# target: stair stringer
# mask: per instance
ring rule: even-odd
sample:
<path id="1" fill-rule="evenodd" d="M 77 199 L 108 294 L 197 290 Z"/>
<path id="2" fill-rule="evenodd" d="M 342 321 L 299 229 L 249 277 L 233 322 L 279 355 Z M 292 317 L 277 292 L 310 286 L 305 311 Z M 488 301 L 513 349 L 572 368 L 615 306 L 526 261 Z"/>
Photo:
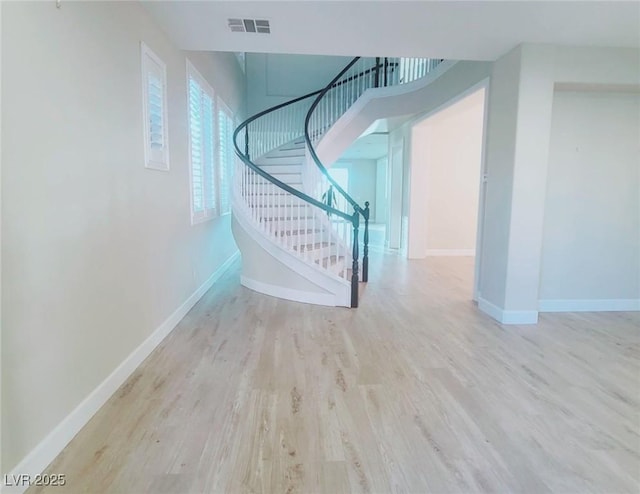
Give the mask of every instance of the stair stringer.
<path id="1" fill-rule="evenodd" d="M 232 219 L 232 232 L 243 258 L 241 281 L 242 285 L 255 291 L 279 298 L 318 305 L 350 307 L 350 283 L 317 267 L 312 263 L 301 259 L 274 241 L 262 231 L 248 215 L 244 214 L 241 205 L 234 204 Z"/>
<path id="2" fill-rule="evenodd" d="M 380 88 L 371 88 L 364 92 L 346 112 L 340 117 L 324 135 L 316 147 L 316 153 L 322 162 L 328 164 L 334 163 L 351 144 L 359 137 L 378 119 L 408 115 L 427 114 L 444 106 L 457 97 L 490 77 L 492 62 L 460 61 L 444 61 L 425 77 L 407 84 Z M 310 167 L 317 166 L 308 157 L 305 166 Z"/>

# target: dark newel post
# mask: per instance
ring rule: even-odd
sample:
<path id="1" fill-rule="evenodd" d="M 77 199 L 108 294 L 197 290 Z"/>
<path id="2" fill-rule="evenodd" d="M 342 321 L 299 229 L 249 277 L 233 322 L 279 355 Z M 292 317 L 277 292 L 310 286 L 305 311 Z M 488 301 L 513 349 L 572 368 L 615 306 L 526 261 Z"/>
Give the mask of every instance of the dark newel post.
<path id="1" fill-rule="evenodd" d="M 370 214 L 369 203 L 370 202 L 366 201 L 363 215 L 365 220 L 364 241 L 364 246 L 362 268 L 362 282 L 368 282 L 368 254 L 369 232 L 369 218 Z"/>
<path id="2" fill-rule="evenodd" d="M 386 56 L 384 59 L 384 70 L 383 74 L 384 78 L 384 87 L 387 87 L 388 83 L 388 70 L 389 64 L 388 59 Z"/>
<path id="3" fill-rule="evenodd" d="M 375 76 L 374 87 L 377 88 L 380 86 L 380 57 L 376 57 L 375 66 Z"/>
<path id="4" fill-rule="evenodd" d="M 247 159 L 250 159 L 249 152 L 249 133 L 248 129 L 249 125 L 248 123 L 245 127 L 245 157 L 246 155 Z"/>
<path id="5" fill-rule="evenodd" d="M 359 291 L 358 282 L 358 255 L 359 257 L 358 247 L 359 213 L 355 210 L 353 217 L 353 230 L 354 228 L 353 239 L 352 264 L 351 293 L 351 308 L 358 308 L 358 289 Z"/>

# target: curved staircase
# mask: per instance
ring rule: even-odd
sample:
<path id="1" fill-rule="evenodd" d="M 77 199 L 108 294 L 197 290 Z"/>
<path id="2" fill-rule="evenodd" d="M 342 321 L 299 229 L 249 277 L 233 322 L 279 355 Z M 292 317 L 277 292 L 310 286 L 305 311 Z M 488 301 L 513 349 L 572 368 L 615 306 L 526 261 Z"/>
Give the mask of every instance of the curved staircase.
<path id="1" fill-rule="evenodd" d="M 323 305 L 358 307 L 360 275 L 360 224 L 363 228 L 362 282 L 368 281 L 368 235 L 369 203 L 359 204 L 333 180 L 316 152 L 316 148 L 336 122 L 367 91 L 414 81 L 433 71 L 440 61 L 431 59 L 389 59 L 356 57 L 323 89 L 270 108 L 247 119 L 234 131 L 234 144 L 238 158 L 234 178 L 232 210 L 233 214 L 232 229 L 243 259 L 242 284 L 261 293 L 296 301 Z"/>

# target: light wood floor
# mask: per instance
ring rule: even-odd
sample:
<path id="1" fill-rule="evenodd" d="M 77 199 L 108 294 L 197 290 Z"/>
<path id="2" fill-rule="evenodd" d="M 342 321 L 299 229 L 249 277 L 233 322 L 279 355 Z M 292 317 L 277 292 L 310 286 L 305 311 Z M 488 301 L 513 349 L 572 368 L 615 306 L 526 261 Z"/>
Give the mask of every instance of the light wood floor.
<path id="1" fill-rule="evenodd" d="M 482 492 L 517 493 L 638 493 L 640 488 L 640 313 L 543 314 L 538 326 L 502 326 L 478 311 L 470 300 L 473 268 L 469 258 L 439 258 L 408 262 L 392 255 L 373 254 L 371 277 L 358 310 L 321 308 L 261 296 L 239 286 L 238 268 L 232 270 L 211 290 L 47 470 L 68 475 L 67 488 L 50 489 L 50 493 L 198 493 L 202 492 L 329 493 L 357 492 L 450 493 Z"/>

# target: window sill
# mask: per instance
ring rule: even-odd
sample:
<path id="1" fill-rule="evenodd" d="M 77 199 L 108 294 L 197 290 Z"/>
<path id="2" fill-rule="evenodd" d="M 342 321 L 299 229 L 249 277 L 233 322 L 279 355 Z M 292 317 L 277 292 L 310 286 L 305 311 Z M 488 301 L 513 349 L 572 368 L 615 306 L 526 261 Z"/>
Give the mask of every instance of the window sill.
<path id="1" fill-rule="evenodd" d="M 146 169 L 150 169 L 158 171 L 162 171 L 166 172 L 170 171 L 169 163 L 167 161 L 166 163 L 155 161 L 150 161 L 145 163 L 145 167 Z"/>

